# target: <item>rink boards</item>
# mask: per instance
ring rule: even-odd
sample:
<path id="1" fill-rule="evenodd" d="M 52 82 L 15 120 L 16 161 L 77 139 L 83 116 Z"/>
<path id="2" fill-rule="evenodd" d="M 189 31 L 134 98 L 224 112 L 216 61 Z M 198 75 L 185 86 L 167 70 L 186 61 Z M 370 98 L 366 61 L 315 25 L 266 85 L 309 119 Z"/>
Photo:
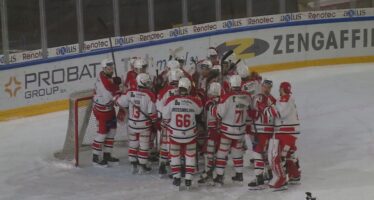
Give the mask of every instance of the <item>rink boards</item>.
<path id="1" fill-rule="evenodd" d="M 135 56 L 145 57 L 149 63 L 149 73 L 156 75 L 156 70 L 163 71 L 171 50 L 180 49 L 176 55 L 186 57 L 189 65 L 191 58 L 202 59 L 206 56 L 208 47 L 216 47 L 220 53 L 232 49 L 235 53 L 235 59 L 240 59 L 249 69 L 261 72 L 280 70 L 311 66 L 316 66 L 349 63 L 374 62 L 374 9 L 339 10 L 297 13 L 236 19 L 178 28 L 123 37 L 112 38 L 114 48 L 118 74 L 123 75 L 127 68 L 128 58 Z M 111 57 L 108 39 L 84 42 L 85 53 L 77 53 L 79 48 L 77 44 L 47 49 L 50 57 L 46 59 L 40 59 L 41 54 L 39 50 L 9 55 L 11 64 L 0 66 L 0 121 L 66 109 L 68 105 L 66 100 L 72 92 L 92 88 L 97 75 L 101 68 L 100 63 L 102 59 Z"/>

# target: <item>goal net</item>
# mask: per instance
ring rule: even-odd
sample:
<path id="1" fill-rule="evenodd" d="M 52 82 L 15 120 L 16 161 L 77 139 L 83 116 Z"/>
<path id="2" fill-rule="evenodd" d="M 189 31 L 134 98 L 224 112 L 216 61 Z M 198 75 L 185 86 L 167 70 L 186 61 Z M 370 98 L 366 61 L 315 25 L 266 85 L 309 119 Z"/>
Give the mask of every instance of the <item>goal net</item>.
<path id="1" fill-rule="evenodd" d="M 59 159 L 73 161 L 76 166 L 80 165 L 81 161 L 86 157 L 91 159 L 91 145 L 93 140 L 96 135 L 97 130 L 96 119 L 92 111 L 92 104 L 93 90 L 85 90 L 72 93 L 69 98 L 69 115 L 67 131 L 65 141 L 62 150 L 55 153 L 55 157 Z M 126 141 L 125 126 L 119 124 L 115 138 L 117 144 L 121 141 Z"/>

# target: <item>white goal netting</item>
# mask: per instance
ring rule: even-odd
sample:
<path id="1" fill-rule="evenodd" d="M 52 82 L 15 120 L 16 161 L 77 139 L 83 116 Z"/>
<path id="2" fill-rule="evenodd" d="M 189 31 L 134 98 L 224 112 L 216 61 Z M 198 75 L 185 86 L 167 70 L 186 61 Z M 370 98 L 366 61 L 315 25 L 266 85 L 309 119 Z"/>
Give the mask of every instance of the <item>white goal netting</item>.
<path id="1" fill-rule="evenodd" d="M 67 131 L 65 141 L 62 150 L 55 153 L 55 157 L 59 159 L 69 160 L 74 161 L 76 166 L 78 166 L 81 160 L 88 156 L 91 149 L 91 144 L 93 140 L 96 135 L 97 128 L 96 121 L 95 117 L 92 112 L 92 104 L 93 90 L 86 90 L 72 93 L 69 98 L 69 117 Z M 126 140 L 126 135 L 125 126 L 122 124 L 118 124 L 117 133 L 115 139 L 117 144 L 121 142 Z"/>

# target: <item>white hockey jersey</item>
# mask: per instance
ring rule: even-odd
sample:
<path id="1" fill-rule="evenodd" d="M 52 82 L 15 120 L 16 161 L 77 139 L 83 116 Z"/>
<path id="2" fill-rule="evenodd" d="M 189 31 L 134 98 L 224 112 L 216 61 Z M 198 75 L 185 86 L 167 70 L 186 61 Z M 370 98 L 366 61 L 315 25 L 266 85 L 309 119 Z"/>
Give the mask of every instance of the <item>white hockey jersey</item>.
<path id="1" fill-rule="evenodd" d="M 215 114 L 217 106 L 218 105 L 217 100 L 211 99 L 210 99 L 206 102 L 205 106 L 206 118 L 206 122 L 208 129 L 211 128 L 216 129 L 218 124 L 218 122 L 216 114 Z"/>
<path id="2" fill-rule="evenodd" d="M 254 124 L 255 125 L 251 126 L 251 131 L 254 133 L 261 134 L 265 133 L 266 134 L 274 134 L 275 118 L 278 117 L 278 112 L 275 106 L 276 100 L 272 95 L 268 95 L 268 96 L 262 93 L 258 93 L 258 94 L 253 96 L 254 101 L 255 101 L 260 98 L 265 98 L 266 105 L 264 105 L 265 107 L 263 110 L 259 111 L 259 107 L 257 103 L 253 102 L 255 109 L 254 107 L 252 111 L 256 114 L 253 116 L 254 120 Z"/>
<path id="3" fill-rule="evenodd" d="M 108 112 L 113 110 L 114 108 L 114 103 L 113 98 L 116 94 L 121 92 L 120 91 L 119 86 L 117 85 L 112 82 L 110 77 L 105 76 L 103 72 L 100 72 L 98 77 L 95 83 L 95 89 L 93 98 L 94 108 L 96 110 L 100 112 Z"/>
<path id="4" fill-rule="evenodd" d="M 201 114 L 202 110 L 202 103 L 200 99 L 195 97 L 189 96 L 181 96 L 177 95 L 169 97 L 165 104 L 165 106 L 162 112 L 163 119 L 169 130 L 170 138 L 174 141 L 178 143 L 188 143 L 195 139 L 197 135 L 197 126 L 196 115 Z"/>
<path id="5" fill-rule="evenodd" d="M 174 96 L 174 95 L 178 94 L 178 87 L 174 86 L 168 84 L 167 86 L 161 89 L 158 95 L 157 101 L 156 103 L 156 107 L 159 119 L 160 118 L 162 118 L 162 110 L 164 107 L 167 100 L 170 96 Z"/>
<path id="6" fill-rule="evenodd" d="M 275 133 L 278 134 L 293 134 L 296 138 L 300 132 L 300 124 L 297 111 L 296 106 L 294 99 L 291 95 L 286 95 L 282 96 L 277 100 L 276 107 L 278 111 L 279 115 L 279 117 L 275 119 Z"/>
<path id="7" fill-rule="evenodd" d="M 116 101 L 117 105 L 124 108 L 128 108 L 128 126 L 133 129 L 142 130 L 149 128 L 152 124 L 152 123 L 157 117 L 155 102 L 156 100 L 155 95 L 151 91 L 143 89 L 128 90 L 125 94 L 121 95 Z"/>
<path id="8" fill-rule="evenodd" d="M 240 139 L 244 136 L 245 132 L 246 124 L 248 116 L 248 110 L 250 105 L 251 99 L 250 95 L 244 92 L 238 91 L 240 92 L 231 92 L 227 93 L 221 97 L 221 100 L 217 107 L 217 114 L 221 121 L 221 125 L 220 129 L 223 134 L 228 137 L 232 139 Z"/>

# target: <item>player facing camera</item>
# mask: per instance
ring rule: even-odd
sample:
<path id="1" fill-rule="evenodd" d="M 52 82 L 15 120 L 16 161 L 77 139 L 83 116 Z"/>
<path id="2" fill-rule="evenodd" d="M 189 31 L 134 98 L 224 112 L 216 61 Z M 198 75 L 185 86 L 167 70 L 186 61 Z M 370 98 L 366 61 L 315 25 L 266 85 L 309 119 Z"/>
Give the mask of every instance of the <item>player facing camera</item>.
<path id="1" fill-rule="evenodd" d="M 121 82 L 121 78 L 116 76 L 114 77 L 113 78 L 114 70 L 114 62 L 112 60 L 108 59 L 104 59 L 103 61 L 102 59 L 101 65 L 103 69 L 102 72 L 103 70 L 104 75 L 110 78 L 112 78 L 113 83 L 117 85 L 120 85 L 122 81 Z"/>

